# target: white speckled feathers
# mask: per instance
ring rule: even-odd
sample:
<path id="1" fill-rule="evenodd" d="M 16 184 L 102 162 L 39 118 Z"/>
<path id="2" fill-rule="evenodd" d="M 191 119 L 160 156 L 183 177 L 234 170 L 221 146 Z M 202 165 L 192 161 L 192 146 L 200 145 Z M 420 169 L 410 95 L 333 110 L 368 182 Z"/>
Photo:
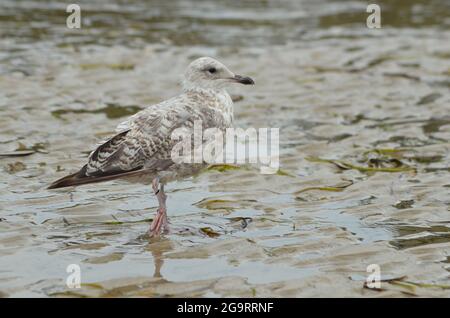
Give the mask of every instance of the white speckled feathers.
<path id="1" fill-rule="evenodd" d="M 194 121 L 201 120 L 204 129 L 215 127 L 220 129 L 224 129 L 232 125 L 232 102 L 230 97 L 224 90 L 221 92 L 198 89 L 188 91 L 176 97 L 156 105 L 151 106 L 134 115 L 117 127 L 118 134 L 114 136 L 99 146 L 89 156 L 86 173 L 89 177 L 109 172 L 114 173 L 121 171 L 128 171 L 145 167 L 147 170 L 165 168 L 170 160 L 171 150 L 175 142 L 171 138 L 172 131 L 179 128 L 193 129 Z"/>

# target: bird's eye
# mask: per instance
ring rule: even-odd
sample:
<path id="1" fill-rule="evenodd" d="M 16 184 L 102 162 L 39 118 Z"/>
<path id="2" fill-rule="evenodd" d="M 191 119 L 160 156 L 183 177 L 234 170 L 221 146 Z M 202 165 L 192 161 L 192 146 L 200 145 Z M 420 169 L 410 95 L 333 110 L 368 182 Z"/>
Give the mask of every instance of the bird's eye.
<path id="1" fill-rule="evenodd" d="M 208 69 L 208 72 L 212 74 L 217 72 L 217 69 L 213 67 L 212 67 Z"/>

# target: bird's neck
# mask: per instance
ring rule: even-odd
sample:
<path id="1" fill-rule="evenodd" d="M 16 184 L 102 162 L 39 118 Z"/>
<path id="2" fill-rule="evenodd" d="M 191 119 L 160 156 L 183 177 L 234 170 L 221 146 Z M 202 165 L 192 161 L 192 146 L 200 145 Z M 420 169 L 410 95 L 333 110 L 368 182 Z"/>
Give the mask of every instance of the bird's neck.
<path id="1" fill-rule="evenodd" d="M 221 89 L 217 89 L 194 87 L 196 88 L 185 89 L 184 91 L 189 97 L 189 95 L 195 99 L 198 97 L 203 100 L 208 99 L 214 102 L 210 103 L 204 103 L 205 106 L 212 107 L 220 109 L 223 113 L 229 125 L 231 125 L 233 118 L 233 103 L 231 98 L 227 91 L 223 88 Z"/>
<path id="2" fill-rule="evenodd" d="M 227 105 L 230 101 L 232 106 L 232 103 L 231 98 L 227 91 L 223 88 L 219 89 L 215 88 L 208 88 L 194 87 L 190 88 L 185 88 L 183 92 L 189 95 L 200 96 L 203 98 L 206 98 L 215 99 L 222 103 L 227 103 Z"/>
<path id="3" fill-rule="evenodd" d="M 184 92 L 187 93 L 197 93 L 202 94 L 213 95 L 228 94 L 224 88 L 206 88 L 197 86 L 193 86 L 185 85 L 183 89 Z"/>

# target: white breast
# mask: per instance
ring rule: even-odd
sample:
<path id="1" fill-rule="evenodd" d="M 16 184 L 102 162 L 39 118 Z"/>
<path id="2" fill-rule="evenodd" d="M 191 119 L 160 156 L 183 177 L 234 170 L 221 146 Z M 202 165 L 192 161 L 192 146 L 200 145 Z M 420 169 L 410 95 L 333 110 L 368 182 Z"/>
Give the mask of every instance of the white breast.
<path id="1" fill-rule="evenodd" d="M 231 127 L 232 125 L 234 116 L 233 111 L 233 102 L 229 94 L 224 90 L 217 94 L 217 97 L 224 114 L 225 121 L 227 122 L 227 126 Z"/>

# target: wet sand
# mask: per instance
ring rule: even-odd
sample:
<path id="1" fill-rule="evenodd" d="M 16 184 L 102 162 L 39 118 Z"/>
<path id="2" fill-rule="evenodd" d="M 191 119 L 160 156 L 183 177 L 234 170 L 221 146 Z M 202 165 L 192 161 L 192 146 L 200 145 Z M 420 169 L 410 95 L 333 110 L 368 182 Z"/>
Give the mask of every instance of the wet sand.
<path id="1" fill-rule="evenodd" d="M 365 5 L 337 4 L 333 8 L 317 1 L 285 2 L 278 7 L 258 11 L 250 5 L 227 7 L 223 1 L 194 9 L 178 1 L 171 5 L 160 3 L 151 8 L 137 0 L 128 6 L 114 6 L 101 1 L 95 5 L 86 4 L 88 25 L 80 31 L 66 29 L 64 8 L 37 1 L 26 2 L 35 9 L 7 0 L 0 21 L 0 155 L 0 215 L 0 295 L 43 297 L 86 296 L 123 297 L 212 297 L 276 297 L 335 296 L 366 297 L 450 296 L 450 177 L 450 114 L 449 110 L 450 40 L 449 21 L 441 13 L 444 2 L 427 1 L 428 11 L 418 12 L 411 6 L 389 3 L 392 9 L 409 11 L 403 21 L 387 9 L 386 26 L 377 31 L 365 28 Z M 194 177 L 167 185 L 168 211 L 172 226 L 179 230 L 161 239 L 150 240 L 144 236 L 157 205 L 149 186 L 121 181 L 52 191 L 44 189 L 52 181 L 81 167 L 93 145 L 112 132 L 118 123 L 141 108 L 173 96 L 180 92 L 179 75 L 193 58 L 205 55 L 215 56 L 235 71 L 253 77 L 257 84 L 252 88 L 235 87 L 230 93 L 244 97 L 235 104 L 235 127 L 280 127 L 281 170 L 275 175 L 261 175 L 256 167 L 210 169 Z M 380 265 L 383 290 L 363 288 L 369 264 Z M 68 289 L 65 285 L 69 263 L 81 266 L 82 289 Z"/>

